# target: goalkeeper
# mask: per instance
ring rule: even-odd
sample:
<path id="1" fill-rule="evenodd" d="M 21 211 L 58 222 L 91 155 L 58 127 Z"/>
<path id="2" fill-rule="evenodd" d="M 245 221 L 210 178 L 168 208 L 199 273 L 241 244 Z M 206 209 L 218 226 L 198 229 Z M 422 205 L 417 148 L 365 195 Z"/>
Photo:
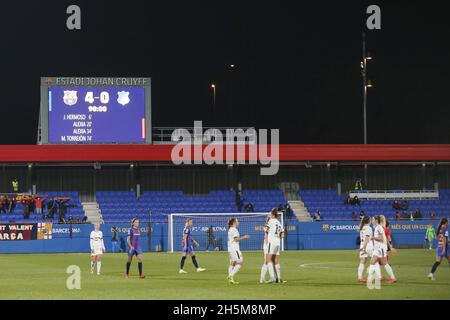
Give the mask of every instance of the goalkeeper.
<path id="1" fill-rule="evenodd" d="M 434 229 L 432 225 L 430 225 L 427 229 L 426 231 L 425 240 L 428 244 L 429 246 L 429 250 L 432 250 L 433 243 L 435 238 L 436 238 L 436 234 Z"/>

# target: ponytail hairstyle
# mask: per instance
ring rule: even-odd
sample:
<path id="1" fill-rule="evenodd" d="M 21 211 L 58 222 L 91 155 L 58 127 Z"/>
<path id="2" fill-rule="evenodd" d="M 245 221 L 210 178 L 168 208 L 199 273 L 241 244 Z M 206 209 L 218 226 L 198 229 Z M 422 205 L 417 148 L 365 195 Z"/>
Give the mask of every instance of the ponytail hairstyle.
<path id="1" fill-rule="evenodd" d="M 366 215 L 361 219 L 359 227 L 359 231 L 361 231 L 364 226 L 365 225 L 370 223 L 370 216 Z"/>
<path id="2" fill-rule="evenodd" d="M 234 218 L 230 218 L 228 222 L 228 229 L 229 229 L 233 226 L 236 221 L 236 218 L 232 217 Z"/>
<path id="3" fill-rule="evenodd" d="M 446 218 L 442 218 L 439 223 L 436 234 L 439 235 L 441 228 L 444 224 L 448 223 L 448 219 Z"/>

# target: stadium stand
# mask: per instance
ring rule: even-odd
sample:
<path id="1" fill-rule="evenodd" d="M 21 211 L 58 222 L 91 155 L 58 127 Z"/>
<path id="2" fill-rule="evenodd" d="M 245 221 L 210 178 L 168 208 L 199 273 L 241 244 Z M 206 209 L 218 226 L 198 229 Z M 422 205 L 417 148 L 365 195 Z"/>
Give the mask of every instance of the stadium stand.
<path id="1" fill-rule="evenodd" d="M 235 191 L 229 190 L 211 190 L 207 195 L 189 195 L 185 194 L 181 191 L 145 191 L 138 199 L 133 191 L 100 191 L 96 192 L 96 199 L 100 206 L 102 217 L 105 222 L 114 221 L 128 221 L 134 217 L 147 220 L 149 216 L 150 209 L 152 221 L 157 221 L 166 222 L 168 213 L 230 213 L 238 211 L 236 203 L 236 195 Z M 276 207 L 280 204 L 285 205 L 286 201 L 283 196 L 282 192 L 278 190 L 244 190 L 242 194 L 242 199 L 244 204 L 243 209 L 250 201 L 253 205 L 254 211 L 262 212 L 269 211 L 271 208 Z"/>
<path id="2" fill-rule="evenodd" d="M 337 190 L 299 190 L 299 196 L 300 196 L 311 215 L 317 210 L 320 210 L 321 216 L 321 220 L 351 220 L 354 212 L 359 218 L 360 211 L 363 210 L 365 214 L 369 215 L 382 214 L 393 220 L 398 212 L 403 212 L 392 208 L 393 200 L 361 200 L 361 206 L 345 204 L 347 195 L 338 195 Z M 439 192 L 439 199 L 435 200 L 408 200 L 408 208 L 406 213 L 420 209 L 422 213 L 422 218 L 427 219 L 433 211 L 437 218 L 450 215 L 450 189 L 441 189 Z"/>
<path id="3" fill-rule="evenodd" d="M 43 213 L 48 213 L 46 206 L 48 202 L 48 199 L 58 197 L 68 197 L 72 198 L 66 203 L 68 205 L 67 210 L 65 217 L 67 221 L 70 215 L 75 221 L 78 217 L 81 221 L 84 216 L 84 212 L 81 204 L 78 192 L 68 191 L 56 192 L 48 191 L 43 191 L 38 193 L 38 195 L 42 196 L 46 195 L 48 197 L 44 204 L 45 208 Z M 42 215 L 35 212 L 31 212 L 28 219 L 24 218 L 24 205 L 19 201 L 14 209 L 11 213 L 0 213 L 0 223 L 9 223 L 32 222 L 51 222 L 58 223 L 58 211 L 55 212 L 53 219 L 43 219 Z"/>

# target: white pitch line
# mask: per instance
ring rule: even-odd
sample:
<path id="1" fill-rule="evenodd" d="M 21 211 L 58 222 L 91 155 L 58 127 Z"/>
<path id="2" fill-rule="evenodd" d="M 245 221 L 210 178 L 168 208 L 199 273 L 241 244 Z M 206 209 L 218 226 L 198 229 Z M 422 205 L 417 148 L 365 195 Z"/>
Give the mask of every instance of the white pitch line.
<path id="1" fill-rule="evenodd" d="M 335 264 L 346 263 L 344 262 L 321 262 L 317 263 L 314 263 L 302 264 L 298 267 L 306 268 L 323 269 L 328 269 L 331 267 L 322 266 L 322 267 L 319 265 Z M 318 265 L 320 266 L 317 266 Z"/>

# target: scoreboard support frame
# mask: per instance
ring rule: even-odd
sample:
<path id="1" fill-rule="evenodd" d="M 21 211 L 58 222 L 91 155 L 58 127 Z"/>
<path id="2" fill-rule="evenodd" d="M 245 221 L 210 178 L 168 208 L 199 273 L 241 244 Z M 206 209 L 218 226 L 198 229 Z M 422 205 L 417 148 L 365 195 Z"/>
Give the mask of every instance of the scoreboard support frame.
<path id="1" fill-rule="evenodd" d="M 104 142 L 106 143 L 79 143 L 82 144 L 152 144 L 151 111 L 151 78 L 147 77 L 41 77 L 40 98 L 40 105 L 39 120 L 37 134 L 37 145 L 45 145 L 52 144 L 63 145 L 66 143 L 53 143 L 49 141 L 49 112 L 48 108 L 49 102 L 49 87 L 103 87 L 107 88 L 122 87 L 137 87 L 144 88 L 145 100 L 145 142 L 141 143 L 132 142 L 124 143 Z"/>

